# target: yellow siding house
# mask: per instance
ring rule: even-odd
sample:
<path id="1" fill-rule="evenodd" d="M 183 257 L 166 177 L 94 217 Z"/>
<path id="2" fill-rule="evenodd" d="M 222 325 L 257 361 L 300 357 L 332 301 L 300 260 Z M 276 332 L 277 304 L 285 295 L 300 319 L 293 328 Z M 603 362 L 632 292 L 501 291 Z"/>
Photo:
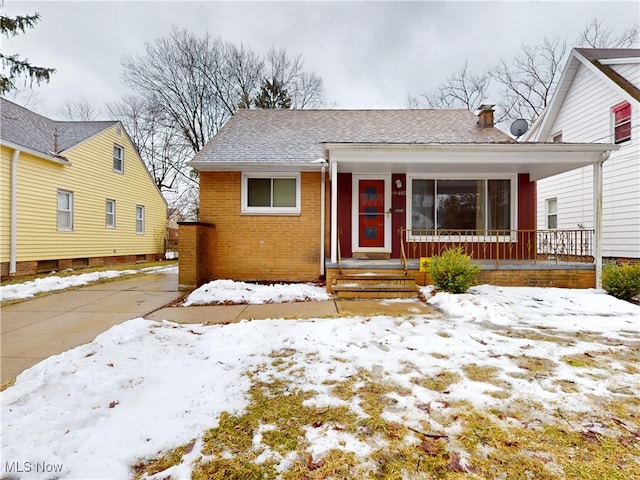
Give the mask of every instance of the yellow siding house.
<path id="1" fill-rule="evenodd" d="M 61 269 L 154 260 L 163 255 L 167 206 L 121 123 L 117 121 L 88 121 L 72 122 L 51 120 L 5 99 L 1 99 L 0 145 L 1 149 L 0 178 L 0 262 L 2 277 Z"/>

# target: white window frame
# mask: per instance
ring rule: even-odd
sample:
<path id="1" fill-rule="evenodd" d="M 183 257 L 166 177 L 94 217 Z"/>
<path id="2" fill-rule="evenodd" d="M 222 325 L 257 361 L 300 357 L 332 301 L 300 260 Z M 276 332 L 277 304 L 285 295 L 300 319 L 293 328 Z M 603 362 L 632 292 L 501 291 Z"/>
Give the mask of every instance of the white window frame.
<path id="1" fill-rule="evenodd" d="M 252 173 L 243 172 L 241 176 L 241 215 L 279 215 L 283 216 L 290 215 L 300 215 L 301 211 L 301 177 L 300 172 L 250 172 Z M 270 178 L 271 180 L 281 178 L 295 179 L 296 183 L 296 207 L 250 207 L 248 204 L 248 180 L 253 178 L 262 179 Z"/>
<path id="2" fill-rule="evenodd" d="M 116 229 L 116 201 L 112 199 L 106 199 L 105 204 L 105 227 L 109 229 Z M 111 211 L 110 207 L 111 205 Z"/>
<path id="3" fill-rule="evenodd" d="M 57 225 L 57 231 L 73 231 L 74 223 L 74 196 L 73 192 L 66 190 L 58 189 L 56 197 Z M 65 210 L 66 209 L 60 209 L 59 202 L 60 195 L 64 195 L 68 197 L 69 208 Z M 63 213 L 68 214 L 69 225 L 65 225 L 61 226 L 61 221 L 60 214 Z"/>
<path id="4" fill-rule="evenodd" d="M 144 234 L 145 232 L 145 207 L 142 205 L 136 205 L 136 213 L 135 217 L 136 221 L 136 234 Z M 141 213 L 141 215 L 138 214 Z"/>
<path id="5" fill-rule="evenodd" d="M 120 173 L 124 173 L 124 148 L 118 144 L 114 144 L 113 153 L 113 168 L 114 172 Z M 120 152 L 118 157 L 117 152 Z"/>
<path id="6" fill-rule="evenodd" d="M 558 201 L 557 197 L 554 197 L 545 199 L 545 225 L 546 229 L 550 230 L 554 230 L 558 229 Z M 555 216 L 555 222 L 556 226 L 551 228 L 549 220 L 553 216 Z M 555 211 L 552 213 L 550 207 L 552 204 L 555 205 Z"/>
<path id="7" fill-rule="evenodd" d="M 510 235 L 468 235 L 469 241 L 498 242 L 517 242 L 517 237 L 516 233 L 518 229 L 517 220 L 518 207 L 517 198 L 517 188 L 518 186 L 517 175 L 500 174 L 482 175 L 484 176 L 472 175 L 461 175 L 449 174 L 447 175 L 407 175 L 406 180 L 407 200 L 406 211 L 407 241 L 424 242 L 436 241 L 439 237 L 432 235 L 413 235 L 411 227 L 412 223 L 412 184 L 413 179 L 426 180 L 503 180 L 510 180 Z"/>

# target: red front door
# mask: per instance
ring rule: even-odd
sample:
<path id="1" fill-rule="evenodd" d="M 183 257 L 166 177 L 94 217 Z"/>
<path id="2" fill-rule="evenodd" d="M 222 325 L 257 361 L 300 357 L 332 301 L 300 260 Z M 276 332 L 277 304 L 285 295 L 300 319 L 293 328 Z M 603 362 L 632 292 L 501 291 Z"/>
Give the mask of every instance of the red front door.
<path id="1" fill-rule="evenodd" d="M 366 180 L 359 180 L 358 193 L 358 219 L 359 247 L 364 247 L 383 248 L 385 245 L 385 206 L 384 198 L 385 190 L 385 180 L 374 180 L 368 179 Z"/>

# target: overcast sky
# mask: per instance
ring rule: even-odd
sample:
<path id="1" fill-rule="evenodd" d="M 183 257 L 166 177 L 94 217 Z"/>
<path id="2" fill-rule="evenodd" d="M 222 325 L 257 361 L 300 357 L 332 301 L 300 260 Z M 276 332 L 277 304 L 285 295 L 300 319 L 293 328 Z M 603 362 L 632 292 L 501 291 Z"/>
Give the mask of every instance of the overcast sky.
<path id="1" fill-rule="evenodd" d="M 34 87 L 38 94 L 28 107 L 53 118 L 63 102 L 83 96 L 106 117 L 105 103 L 119 100 L 127 90 L 120 80 L 122 55 L 143 53 L 145 43 L 168 34 L 173 24 L 199 35 L 207 33 L 264 53 L 271 45 L 284 48 L 291 54 L 303 53 L 306 71 L 314 71 L 323 79 L 329 107 L 337 108 L 406 108 L 408 93 L 432 90 L 468 60 L 470 69 L 478 71 L 517 54 L 522 44 L 537 44 L 546 36 L 566 38 L 570 46 L 591 19 L 597 18 L 614 31 L 627 28 L 640 21 L 639 2 L 562 2 L 550 1 L 470 2 L 448 1 L 398 2 L 253 2 L 177 1 L 41 2 L 5 0 L 5 13 L 9 16 L 39 12 L 42 19 L 33 30 L 9 40 L 2 38 L 2 53 L 20 53 L 36 65 L 57 68 L 50 83 Z M 27 101 L 17 97 L 18 104 Z"/>

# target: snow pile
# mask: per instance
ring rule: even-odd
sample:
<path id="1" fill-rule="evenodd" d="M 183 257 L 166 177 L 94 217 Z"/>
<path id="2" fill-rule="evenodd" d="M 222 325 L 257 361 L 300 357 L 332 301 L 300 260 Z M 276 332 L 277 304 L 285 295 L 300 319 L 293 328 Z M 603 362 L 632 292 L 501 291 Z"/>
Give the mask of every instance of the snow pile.
<path id="1" fill-rule="evenodd" d="M 324 287 L 307 283 L 293 284 L 273 284 L 265 285 L 227 280 L 215 280 L 204 285 L 193 291 L 185 300 L 183 306 L 214 304 L 254 304 L 277 303 L 308 301 L 323 301 L 331 298 Z"/>
<path id="2" fill-rule="evenodd" d="M 640 308 L 591 290 L 525 289 L 481 286 L 464 295 L 437 294 L 430 302 L 452 315 L 393 317 L 384 316 L 329 319 L 247 321 L 224 326 L 183 325 L 134 319 L 112 328 L 92 342 L 46 360 L 21 374 L 14 385 L 0 394 L 2 429 L 0 468 L 6 469 L 27 462 L 61 466 L 56 478 L 129 478 L 129 467 L 140 459 L 197 439 L 189 459 L 199 458 L 204 431 L 216 426 L 222 410 L 235 414 L 247 407 L 248 371 L 260 381 L 281 378 L 293 387 L 315 392 L 309 401 L 317 405 L 336 405 L 342 401 L 332 395 L 331 385 L 364 370 L 381 379 L 391 379 L 411 393 L 397 397 L 395 407 L 384 414 L 387 420 L 411 425 L 424 415 L 415 405 L 427 404 L 436 409 L 444 394 L 419 386 L 414 380 L 446 370 L 460 375 L 460 381 L 448 387 L 447 401 L 466 400 L 481 408 L 504 405 L 505 400 L 488 395 L 491 385 L 466 379 L 462 367 L 471 363 L 499 368 L 499 379 L 512 385 L 512 398 L 524 398 L 544 406 L 539 418 L 559 407 L 576 412 L 599 410 L 597 403 L 621 385 L 639 395 L 640 375 L 615 367 L 604 376 L 582 375 L 560 358 L 596 349 L 625 349 L 620 345 L 581 341 L 575 334 L 568 342 L 535 341 L 506 333 L 525 328 L 552 328 L 564 334 L 586 331 L 598 338 L 640 339 Z M 306 434 L 315 458 L 332 448 L 350 449 L 364 455 L 370 446 L 342 432 L 313 429 Z M 533 382 L 512 373 L 522 373 L 516 362 L 524 357 L 546 359 L 556 363 L 552 371 Z M 272 366 L 273 352 L 286 351 L 295 373 Z M 190 463 L 185 462 L 158 477 L 190 478 Z M 294 297 L 301 285 L 292 285 L 273 292 L 279 297 Z M 578 392 L 566 393 L 553 382 L 558 379 L 575 384 Z M 209 298 L 202 294 L 202 301 L 215 302 L 219 292 L 212 291 Z M 30 472 L 20 478 L 42 478 L 42 474 Z"/>
<path id="3" fill-rule="evenodd" d="M 177 267 L 150 267 L 137 270 L 109 270 L 62 277 L 58 276 L 48 276 L 17 284 L 13 284 L 0 287 L 0 300 L 5 301 L 19 299 L 30 298 L 38 294 L 53 291 L 76 287 L 88 284 L 103 279 L 113 278 L 140 273 L 140 272 L 151 273 L 177 273 Z"/>

